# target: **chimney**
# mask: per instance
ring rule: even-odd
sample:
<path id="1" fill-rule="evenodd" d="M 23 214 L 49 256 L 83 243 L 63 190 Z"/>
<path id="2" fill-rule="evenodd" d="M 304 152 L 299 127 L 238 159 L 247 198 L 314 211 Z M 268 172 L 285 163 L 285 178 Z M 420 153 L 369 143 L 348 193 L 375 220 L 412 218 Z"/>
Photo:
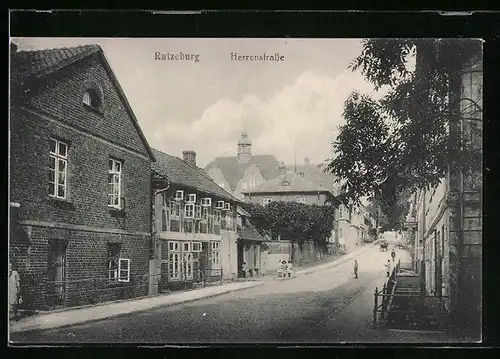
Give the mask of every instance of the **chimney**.
<path id="1" fill-rule="evenodd" d="M 16 53 L 18 48 L 18 47 L 15 43 L 11 42 L 10 47 L 11 54 L 12 53 Z"/>
<path id="2" fill-rule="evenodd" d="M 305 165 L 309 165 L 310 163 L 310 158 L 309 157 L 305 157 L 304 159 L 304 163 Z"/>
<path id="3" fill-rule="evenodd" d="M 196 152 L 192 150 L 186 150 L 188 151 L 183 151 L 183 160 L 189 165 L 193 167 L 196 167 Z"/>

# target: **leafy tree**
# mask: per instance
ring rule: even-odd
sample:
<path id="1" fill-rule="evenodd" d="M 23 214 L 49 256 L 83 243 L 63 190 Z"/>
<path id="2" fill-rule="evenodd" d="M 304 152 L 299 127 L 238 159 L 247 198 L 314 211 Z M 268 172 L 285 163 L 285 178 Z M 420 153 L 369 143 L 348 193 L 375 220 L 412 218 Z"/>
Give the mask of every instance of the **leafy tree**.
<path id="1" fill-rule="evenodd" d="M 268 235 L 275 239 L 279 236 L 284 239 L 288 239 L 299 243 L 308 240 L 313 240 L 319 248 L 325 249 L 327 240 L 331 235 L 333 229 L 334 215 L 335 208 L 331 206 L 308 205 L 292 202 L 284 202 L 276 201 L 264 206 L 258 204 L 248 203 L 243 204 L 242 207 L 252 215 L 252 223 L 259 232 L 264 235 Z"/>
<path id="2" fill-rule="evenodd" d="M 468 174 L 479 171 L 481 164 L 481 151 L 464 140 L 470 133 L 461 133 L 459 123 L 466 101 L 475 111 L 482 111 L 481 103 L 476 99 L 466 99 L 460 96 L 461 73 L 466 66 L 471 66 L 471 60 L 480 58 L 482 42 L 473 40 L 391 40 L 368 39 L 363 42 L 363 50 L 350 67 L 353 71 L 359 70 L 377 91 L 383 87 L 388 92 L 378 101 L 367 95 L 353 92 L 345 102 L 343 116 L 346 121 L 333 145 L 334 158 L 328 160 L 326 170 L 342 180 L 342 194 L 339 198 L 343 203 L 356 202 L 365 195 L 375 201 L 389 221 L 385 228 L 396 227 L 405 214 L 406 200 L 414 190 L 435 187 L 445 175 L 450 168 L 458 168 Z M 480 136 L 479 129 L 469 128 L 474 135 Z M 415 69 L 410 64 L 410 59 L 415 59 Z"/>

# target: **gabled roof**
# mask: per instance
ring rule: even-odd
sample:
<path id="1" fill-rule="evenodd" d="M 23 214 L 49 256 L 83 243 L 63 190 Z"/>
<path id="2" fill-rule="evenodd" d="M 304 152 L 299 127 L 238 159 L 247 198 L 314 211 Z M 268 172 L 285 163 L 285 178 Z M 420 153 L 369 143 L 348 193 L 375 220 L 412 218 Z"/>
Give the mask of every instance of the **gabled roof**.
<path id="1" fill-rule="evenodd" d="M 324 187 L 330 189 L 328 190 L 333 190 L 335 182 L 336 177 L 329 173 L 324 172 L 324 165 L 310 164 L 301 164 L 299 165 L 286 165 L 287 171 L 293 171 L 300 174 L 300 173 L 304 174 L 304 178 L 307 178 Z"/>
<path id="2" fill-rule="evenodd" d="M 237 209 L 237 214 L 240 214 L 238 215 L 246 217 L 251 219 L 252 215 L 240 206 L 238 206 Z"/>
<path id="3" fill-rule="evenodd" d="M 231 189 L 234 190 L 241 179 L 242 179 L 247 168 L 254 164 L 256 165 L 265 180 L 269 180 L 275 178 L 279 175 L 278 162 L 274 156 L 270 155 L 252 155 L 250 161 L 246 163 L 240 163 L 236 156 L 228 157 L 218 157 L 206 166 L 204 170 L 208 171 L 213 167 L 218 167 L 222 172 Z"/>
<path id="4" fill-rule="evenodd" d="M 319 192 L 325 192 L 332 193 L 332 189 L 323 186 L 313 181 L 312 179 L 304 177 L 294 172 L 290 171 L 274 179 L 266 182 L 258 186 L 247 191 L 241 192 L 244 194 L 271 193 L 296 193 Z"/>
<path id="5" fill-rule="evenodd" d="M 156 162 L 152 164 L 153 171 L 162 176 L 166 177 L 170 183 L 180 186 L 192 189 L 224 199 L 237 202 L 241 202 L 241 201 L 220 187 L 200 168 L 191 166 L 181 159 L 177 157 L 169 155 L 153 148 L 152 150 L 156 158 Z"/>
<path id="6" fill-rule="evenodd" d="M 74 47 L 46 49 L 33 51 L 17 51 L 11 54 L 11 68 L 12 72 L 18 79 L 19 83 L 23 84 L 24 81 L 30 78 L 40 78 L 94 54 L 98 54 L 107 71 L 114 86 L 122 100 L 124 105 L 132 120 L 133 124 L 141 139 L 151 160 L 155 161 L 154 156 L 128 100 L 111 67 L 102 49 L 99 45 L 94 44 L 92 45 L 83 45 Z"/>

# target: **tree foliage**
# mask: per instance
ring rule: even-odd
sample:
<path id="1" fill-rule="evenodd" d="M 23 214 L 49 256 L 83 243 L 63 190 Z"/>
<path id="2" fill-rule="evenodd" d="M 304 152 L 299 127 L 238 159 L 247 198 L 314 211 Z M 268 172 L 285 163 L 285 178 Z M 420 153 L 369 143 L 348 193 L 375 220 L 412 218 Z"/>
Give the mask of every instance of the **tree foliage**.
<path id="1" fill-rule="evenodd" d="M 334 224 L 334 206 L 329 206 L 309 205 L 292 202 L 282 202 L 276 201 L 264 206 L 252 203 L 246 203 L 241 206 L 252 215 L 252 223 L 261 234 L 270 236 L 275 239 L 279 236 L 283 239 L 287 239 L 300 242 L 306 240 L 312 240 L 320 244 L 325 244 L 327 240 L 331 235 Z"/>
<path id="2" fill-rule="evenodd" d="M 343 182 L 341 201 L 345 203 L 358 201 L 362 197 L 376 198 L 388 220 L 395 225 L 401 218 L 409 193 L 417 189 L 435 187 L 445 175 L 451 165 L 470 173 L 481 169 L 481 151 L 464 141 L 470 134 L 456 134 L 459 121 L 463 114 L 463 101 L 468 101 L 478 112 L 483 110 L 479 99 L 467 99 L 460 95 L 461 73 L 472 61 L 481 57 L 481 42 L 474 40 L 388 40 L 370 39 L 364 41 L 362 53 L 355 59 L 350 67 L 354 71 L 359 70 L 375 89 L 385 88 L 388 92 L 377 101 L 368 95 L 354 92 L 345 101 L 343 115 L 346 121 L 333 145 L 334 158 L 329 160 L 325 170 L 333 174 Z M 415 65 L 414 70 L 410 63 L 413 58 Z"/>

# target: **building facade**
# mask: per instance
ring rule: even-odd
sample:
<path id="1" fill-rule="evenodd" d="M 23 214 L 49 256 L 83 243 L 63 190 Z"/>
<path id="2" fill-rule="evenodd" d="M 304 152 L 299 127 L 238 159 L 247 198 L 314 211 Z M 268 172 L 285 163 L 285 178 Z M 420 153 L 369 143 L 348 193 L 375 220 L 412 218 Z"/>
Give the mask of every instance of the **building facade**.
<path id="1" fill-rule="evenodd" d="M 433 189 L 416 193 L 413 199 L 413 208 L 408 217 L 407 237 L 414 238 L 413 253 L 415 268 L 421 275 L 423 288 L 427 294 L 445 297 L 447 308 L 451 314 L 456 328 L 464 330 L 472 330 L 479 334 L 481 326 L 482 302 L 482 173 L 474 172 L 467 174 L 457 169 L 451 169 L 441 183 Z M 461 120 L 459 126 L 459 132 L 466 143 L 477 149 L 482 150 L 482 85 L 483 79 L 482 62 L 479 55 L 472 58 L 469 65 L 464 68 L 461 76 L 460 101 Z"/>
<path id="2" fill-rule="evenodd" d="M 183 160 L 157 150 L 153 150 L 157 161 L 152 165 L 155 198 L 154 211 L 154 258 L 151 262 L 151 293 L 196 285 L 198 283 L 215 280 L 234 279 L 237 275 L 237 244 L 236 210 L 239 200 L 221 188 L 201 169 L 196 166 L 196 152 L 185 150 Z"/>
<path id="3" fill-rule="evenodd" d="M 46 308 L 86 304 L 147 294 L 148 269 L 150 238 L 151 190 L 149 169 L 154 158 L 137 120 L 101 48 L 96 45 L 34 51 L 20 51 L 12 44 L 11 57 L 11 81 L 9 187 L 10 215 L 9 259 L 21 277 L 21 294 L 27 307 Z"/>
<path id="4" fill-rule="evenodd" d="M 251 277 L 265 274 L 267 270 L 267 253 L 264 245 L 265 239 L 260 235 L 251 222 L 251 215 L 238 205 L 237 212 L 237 223 L 238 245 L 237 250 L 238 258 L 237 262 L 239 275 L 241 278 L 244 263 L 248 273 L 245 274 L 251 276 Z"/>
<path id="5" fill-rule="evenodd" d="M 280 174 L 279 169 L 279 164 L 275 157 L 271 155 L 252 155 L 252 144 L 246 131 L 243 131 L 238 142 L 238 151 L 236 156 L 228 157 L 219 157 L 215 159 L 205 167 L 205 171 L 218 185 L 238 198 L 243 199 L 242 193 L 250 189 L 260 185 L 268 180 L 276 178 Z"/>

